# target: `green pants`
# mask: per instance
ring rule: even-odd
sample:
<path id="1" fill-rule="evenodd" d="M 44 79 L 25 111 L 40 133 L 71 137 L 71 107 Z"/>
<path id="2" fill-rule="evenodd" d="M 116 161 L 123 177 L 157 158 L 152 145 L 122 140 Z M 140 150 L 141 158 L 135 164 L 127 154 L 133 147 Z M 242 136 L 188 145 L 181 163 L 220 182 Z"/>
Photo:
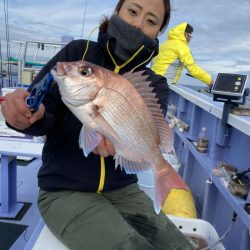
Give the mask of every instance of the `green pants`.
<path id="1" fill-rule="evenodd" d="M 142 191 L 141 191 L 136 183 L 123 188 L 98 194 L 99 193 L 70 191 L 50 192 L 40 191 L 38 203 L 41 214 L 48 227 L 55 235 L 60 240 L 71 250 L 147 250 L 151 249 L 162 250 L 178 249 L 183 250 L 193 249 L 183 235 L 167 217 L 161 212 L 158 216 L 154 211 L 151 199 Z"/>

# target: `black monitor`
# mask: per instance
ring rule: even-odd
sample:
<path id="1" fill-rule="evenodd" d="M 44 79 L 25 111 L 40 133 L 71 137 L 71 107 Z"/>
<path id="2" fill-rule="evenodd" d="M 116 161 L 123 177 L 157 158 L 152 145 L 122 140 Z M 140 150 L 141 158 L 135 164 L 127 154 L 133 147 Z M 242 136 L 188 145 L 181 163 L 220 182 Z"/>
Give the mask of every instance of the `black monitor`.
<path id="1" fill-rule="evenodd" d="M 232 99 L 239 99 L 244 96 L 245 86 L 246 88 L 247 75 L 238 74 L 220 73 L 219 73 L 214 84 L 213 85 L 211 92 L 215 95 L 217 95 L 221 97 Z"/>
<path id="2" fill-rule="evenodd" d="M 245 102 L 246 97 L 249 93 L 249 89 L 247 88 L 246 87 L 247 75 L 238 74 L 220 73 L 219 73 L 214 84 L 213 85 L 211 92 L 213 93 L 213 100 L 215 101 L 224 102 L 224 105 L 222 117 L 222 123 L 224 126 L 228 126 L 227 122 L 229 113 L 232 108 L 232 107 L 237 106 L 240 104 L 244 104 Z"/>

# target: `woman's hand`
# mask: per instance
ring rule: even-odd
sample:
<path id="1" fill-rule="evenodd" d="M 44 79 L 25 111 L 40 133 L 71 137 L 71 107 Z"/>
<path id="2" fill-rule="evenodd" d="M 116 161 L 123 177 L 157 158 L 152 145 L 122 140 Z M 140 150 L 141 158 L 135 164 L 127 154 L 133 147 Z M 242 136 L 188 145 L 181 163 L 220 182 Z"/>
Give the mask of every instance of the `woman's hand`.
<path id="1" fill-rule="evenodd" d="M 7 123 L 8 123 L 13 127 L 17 129 L 22 130 L 26 129 L 31 126 L 35 122 L 43 117 L 45 112 L 45 109 L 43 105 L 40 105 L 39 110 L 33 114 L 31 112 L 29 108 L 26 103 L 26 99 L 29 95 L 29 91 L 28 93 L 25 89 L 20 88 L 11 93 L 5 95 L 4 99 L 1 104 L 1 110 L 4 117 Z"/>
<path id="2" fill-rule="evenodd" d="M 115 155 L 115 151 L 113 146 L 111 142 L 108 139 L 104 138 L 96 148 L 93 152 L 93 153 L 98 154 L 101 156 L 105 157 L 109 156 L 113 156 Z"/>

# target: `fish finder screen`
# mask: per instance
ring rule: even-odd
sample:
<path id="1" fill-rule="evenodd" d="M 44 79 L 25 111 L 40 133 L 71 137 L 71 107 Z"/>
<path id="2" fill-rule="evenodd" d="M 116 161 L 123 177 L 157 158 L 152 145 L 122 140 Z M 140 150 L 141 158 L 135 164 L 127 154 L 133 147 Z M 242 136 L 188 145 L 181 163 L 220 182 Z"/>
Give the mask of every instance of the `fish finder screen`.
<path id="1" fill-rule="evenodd" d="M 243 94 L 244 90 L 245 84 L 247 77 L 246 75 L 235 74 L 219 73 L 216 79 L 215 83 L 213 87 L 213 91 L 215 92 L 219 91 L 220 92 L 228 93 L 240 94 L 238 95 Z"/>

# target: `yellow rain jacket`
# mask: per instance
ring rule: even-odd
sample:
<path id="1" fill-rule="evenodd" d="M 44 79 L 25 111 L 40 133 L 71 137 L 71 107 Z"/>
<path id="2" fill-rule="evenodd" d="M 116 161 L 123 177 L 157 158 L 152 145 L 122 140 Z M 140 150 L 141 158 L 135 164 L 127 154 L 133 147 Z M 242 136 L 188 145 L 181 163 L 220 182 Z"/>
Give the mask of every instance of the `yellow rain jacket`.
<path id="1" fill-rule="evenodd" d="M 186 21 L 176 26 L 168 32 L 168 40 L 163 43 L 160 47 L 159 53 L 157 57 L 155 57 L 152 68 L 156 73 L 166 77 L 169 83 L 177 84 L 180 76 L 184 66 L 192 76 L 209 85 L 211 81 L 211 75 L 206 72 L 199 66 L 195 62 L 191 52 L 184 34 L 187 25 Z"/>

